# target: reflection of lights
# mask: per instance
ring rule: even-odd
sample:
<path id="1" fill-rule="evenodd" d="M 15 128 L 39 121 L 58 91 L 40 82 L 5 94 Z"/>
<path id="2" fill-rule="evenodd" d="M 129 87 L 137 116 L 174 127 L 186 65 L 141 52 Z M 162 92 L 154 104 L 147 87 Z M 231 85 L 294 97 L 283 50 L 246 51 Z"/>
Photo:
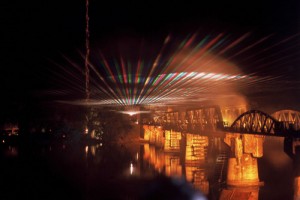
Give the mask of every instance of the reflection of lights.
<path id="1" fill-rule="evenodd" d="M 134 164 L 130 163 L 130 175 L 134 174 L 133 173 L 133 165 Z"/>
<path id="2" fill-rule="evenodd" d="M 300 177 L 298 176 L 294 178 L 294 199 L 300 199 Z"/>
<path id="3" fill-rule="evenodd" d="M 8 146 L 8 151 L 6 151 L 6 155 L 9 156 L 15 157 L 13 156 L 18 156 L 18 149 L 17 148 L 12 146 Z"/>
<path id="4" fill-rule="evenodd" d="M 96 146 L 91 146 L 91 149 L 90 150 L 92 155 L 95 156 L 96 154 Z"/>
<path id="5" fill-rule="evenodd" d="M 86 156 L 88 153 L 89 147 L 87 146 L 86 145 L 85 150 Z"/>
<path id="6" fill-rule="evenodd" d="M 137 152 L 136 154 L 136 160 L 140 159 L 139 158 L 139 154 Z"/>
<path id="7" fill-rule="evenodd" d="M 5 143 L 5 140 L 2 140 L 2 143 Z"/>
<path id="8" fill-rule="evenodd" d="M 85 130 L 85 134 L 88 134 L 88 128 L 86 126 Z"/>

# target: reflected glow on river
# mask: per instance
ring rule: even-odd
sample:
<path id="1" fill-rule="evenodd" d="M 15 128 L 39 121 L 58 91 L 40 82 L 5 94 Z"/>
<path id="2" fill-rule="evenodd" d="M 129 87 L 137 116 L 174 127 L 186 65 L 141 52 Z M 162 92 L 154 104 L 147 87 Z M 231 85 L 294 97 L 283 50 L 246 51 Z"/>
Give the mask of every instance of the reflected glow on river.
<path id="1" fill-rule="evenodd" d="M 165 152 L 163 148 L 146 143 L 133 142 L 124 144 L 107 144 L 99 143 L 95 144 L 59 142 L 20 142 L 14 143 L 6 142 L 1 144 L 1 180 L 2 196 L 6 199 L 30 198 L 43 199 L 71 198 L 80 199 L 141 199 L 147 197 L 158 197 L 161 191 L 160 189 L 152 190 L 156 186 L 164 191 L 164 195 L 174 196 L 182 195 L 191 199 L 194 194 L 199 197 L 203 195 L 208 199 L 228 199 L 228 195 L 244 196 L 250 195 L 252 199 L 293 199 L 293 194 L 299 197 L 299 173 L 294 169 L 292 161 L 283 151 L 283 138 L 266 138 L 264 149 L 264 156 L 258 160 L 260 180 L 264 182 L 264 186 L 253 188 L 237 188 L 233 189 L 226 186 L 227 161 L 229 154 L 227 146 L 218 146 L 221 138 L 208 138 L 209 144 L 204 146 L 205 158 L 195 162 L 185 163 L 186 156 L 181 152 Z M 188 188 L 189 195 L 183 195 L 184 187 Z M 294 177 L 295 172 L 298 176 Z"/>

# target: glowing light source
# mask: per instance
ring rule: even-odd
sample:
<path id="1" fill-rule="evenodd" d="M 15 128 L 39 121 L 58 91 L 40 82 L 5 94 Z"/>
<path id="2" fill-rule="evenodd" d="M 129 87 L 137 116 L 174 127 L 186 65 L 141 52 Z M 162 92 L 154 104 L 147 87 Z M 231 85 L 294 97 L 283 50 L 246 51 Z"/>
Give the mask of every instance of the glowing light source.
<path id="1" fill-rule="evenodd" d="M 134 174 L 133 173 L 134 168 L 132 163 L 130 163 L 130 175 Z"/>
<path id="2" fill-rule="evenodd" d="M 85 148 L 85 152 L 87 156 L 89 149 L 89 148 L 87 145 Z"/>
<path id="3" fill-rule="evenodd" d="M 119 113 L 127 114 L 131 116 L 138 114 L 145 113 L 150 113 L 150 111 L 119 111 Z"/>

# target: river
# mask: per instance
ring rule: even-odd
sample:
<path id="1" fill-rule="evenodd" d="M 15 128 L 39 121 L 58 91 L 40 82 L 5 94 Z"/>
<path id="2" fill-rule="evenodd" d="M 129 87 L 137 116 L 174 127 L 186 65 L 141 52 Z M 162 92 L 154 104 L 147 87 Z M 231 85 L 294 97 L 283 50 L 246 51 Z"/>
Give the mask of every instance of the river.
<path id="1" fill-rule="evenodd" d="M 83 142 L 54 141 L 40 140 L 9 141 L 2 140 L 1 147 L 0 183 L 1 199 L 197 199 L 219 199 L 223 190 L 232 190 L 226 186 L 226 159 L 228 155 L 221 157 L 207 157 L 212 154 L 207 153 L 204 161 L 199 164 L 186 164 L 180 153 L 164 152 L 162 148 L 156 147 L 147 143 L 136 140 L 120 143 L 97 143 L 91 144 Z M 283 139 L 275 137 L 266 137 L 264 143 L 264 156 L 258 159 L 259 178 L 265 184 L 261 187 L 247 188 L 235 188 L 239 192 L 239 197 L 248 194 L 254 194 L 253 199 L 293 199 L 294 189 L 294 178 L 295 170 L 291 159 L 283 152 Z"/>

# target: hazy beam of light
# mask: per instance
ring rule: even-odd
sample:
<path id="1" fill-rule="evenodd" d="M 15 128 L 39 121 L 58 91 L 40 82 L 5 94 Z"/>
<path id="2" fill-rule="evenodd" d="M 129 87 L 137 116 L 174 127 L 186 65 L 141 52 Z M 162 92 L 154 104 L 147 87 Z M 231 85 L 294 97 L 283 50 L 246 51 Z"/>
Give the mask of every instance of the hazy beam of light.
<path id="1" fill-rule="evenodd" d="M 77 74 L 73 73 L 71 73 L 71 71 L 64 69 L 66 68 L 58 64 L 53 61 L 50 61 L 61 68 L 64 72 L 68 74 L 72 77 L 77 81 L 79 81 L 75 83 L 77 84 L 78 84 L 78 82 L 84 83 L 84 81 L 82 79 L 78 78 Z M 52 73 L 56 73 L 58 77 L 59 76 L 63 77 L 64 80 L 73 84 L 74 84 L 74 82 L 67 76 L 59 74 L 53 71 Z M 72 62 L 69 60 L 67 61 L 70 62 L 73 67 L 77 66 Z M 84 87 L 81 87 L 81 85 L 85 85 L 84 84 L 80 84 L 80 87 L 81 88 L 83 88 L 83 92 L 85 89 Z M 80 72 L 82 72 L 81 70 Z"/>
<path id="2" fill-rule="evenodd" d="M 261 68 L 272 64 L 285 59 L 290 57 L 293 55 L 288 55 L 286 56 L 281 56 L 279 59 L 273 60 L 269 62 L 259 66 L 260 68 L 261 66 Z"/>
<path id="3" fill-rule="evenodd" d="M 209 43 L 202 48 L 200 50 L 196 55 L 195 57 L 201 56 L 204 52 L 205 52 L 219 40 L 224 34 L 222 33 L 220 34 L 209 42 Z"/>
<path id="4" fill-rule="evenodd" d="M 239 38 L 234 41 L 229 45 L 219 52 L 217 53 L 219 54 L 223 54 L 227 51 L 235 46 L 248 37 L 251 33 L 249 32 L 243 35 Z"/>
<path id="5" fill-rule="evenodd" d="M 215 48 L 215 45 L 218 44 L 219 44 L 218 41 L 224 34 L 222 33 L 220 34 L 209 42 L 202 48 L 190 59 L 189 60 L 188 66 L 186 70 L 190 69 L 193 65 L 195 62 L 199 61 L 204 58 L 204 57 L 208 55 L 209 52 L 208 49 L 212 48 L 210 47 Z"/>
<path id="6" fill-rule="evenodd" d="M 108 63 L 106 59 L 102 53 L 100 51 L 100 55 L 103 60 L 104 66 L 107 70 L 108 71 L 110 76 L 112 77 L 113 81 L 117 86 L 116 90 L 117 88 L 118 96 L 124 97 L 123 96 L 119 86 L 118 85 L 118 84 L 114 75 L 111 70 L 111 67 Z"/>
<path id="7" fill-rule="evenodd" d="M 271 34 L 259 40 L 251 45 L 250 45 L 247 47 L 243 49 L 237 53 L 227 59 L 229 60 L 237 56 L 238 55 L 239 55 L 250 49 L 263 42 L 272 36 L 274 34 Z"/>
<path id="8" fill-rule="evenodd" d="M 203 70 L 203 66 L 208 66 L 209 63 L 217 63 L 211 64 L 210 69 L 216 67 L 220 68 L 230 66 L 225 59 L 220 60 L 216 55 L 223 54 L 237 45 L 242 41 L 249 36 L 249 33 L 243 35 L 224 48 L 225 39 L 222 33 L 208 41 L 203 40 L 193 49 L 192 45 L 195 40 L 196 34 L 188 38 L 176 49 L 174 53 L 164 59 L 162 54 L 167 42 L 164 44 L 152 65 L 146 76 L 142 77 L 143 62 L 139 56 L 137 63 L 133 63 L 128 61 L 125 62 L 121 56 L 121 64 L 117 61 L 114 62 L 114 66 L 109 65 L 106 59 L 102 58 L 104 68 L 115 86 L 115 88 L 106 83 L 104 78 L 100 78 L 107 88 L 107 94 L 116 99 L 120 103 L 124 105 L 137 104 L 148 102 L 155 102 L 162 99 L 176 95 L 191 95 L 193 98 L 202 94 L 193 94 L 193 91 L 207 91 L 211 92 L 220 87 L 236 82 L 240 86 L 254 84 L 268 80 L 273 80 L 274 77 L 262 78 L 257 79 L 241 75 L 235 75 L 216 73 L 209 73 L 207 69 L 200 73 L 194 72 L 190 73 L 187 71 L 181 72 L 184 70 L 199 67 Z M 269 36 L 254 43 L 234 54 L 231 58 L 239 55 L 245 52 L 268 39 Z M 283 57 L 274 61 L 275 63 L 291 57 Z M 115 67 L 117 74 L 117 78 L 113 73 L 114 69 L 110 67 Z M 210 53 L 221 48 L 221 51 L 214 54 Z M 192 65 L 199 61 L 204 61 L 197 65 Z M 185 85 L 187 89 L 186 93 L 180 94 L 184 91 Z M 188 52 L 184 50 L 190 48 Z M 183 52 L 182 56 L 179 52 Z M 220 65 L 224 62 L 224 66 Z M 92 68 L 95 72 L 95 67 Z"/>
<path id="9" fill-rule="evenodd" d="M 114 59 L 114 64 L 117 71 L 117 73 L 118 79 L 121 84 L 122 86 L 123 84 L 122 74 L 118 63 L 117 60 Z"/>
<path id="10" fill-rule="evenodd" d="M 193 48 L 191 52 L 183 59 L 178 63 L 176 67 L 174 67 L 174 71 L 176 71 L 179 67 L 183 66 L 185 62 L 189 60 L 191 57 L 195 55 L 198 50 L 199 52 L 199 50 L 206 41 L 207 40 L 209 36 L 207 36 L 199 42 L 195 48 Z"/>
<path id="11" fill-rule="evenodd" d="M 165 48 L 169 41 L 169 37 L 171 36 L 167 36 L 161 49 L 159 53 L 154 61 L 150 71 L 148 75 L 148 77 L 151 77 L 158 64 L 159 61 Z M 145 84 L 146 85 L 148 84 L 149 80 L 147 77 Z"/>
<path id="12" fill-rule="evenodd" d="M 154 96 L 158 96 L 156 97 L 160 96 L 156 94 L 162 93 L 159 91 L 166 90 L 164 89 L 168 86 L 166 84 L 163 88 L 159 87 L 156 87 L 153 94 L 151 95 Z M 183 78 L 179 81 L 176 83 L 178 84 L 183 81 L 187 81 L 186 77 L 188 77 L 188 73 L 186 74 L 185 74 Z M 170 94 L 168 92 L 164 91 L 164 93 L 163 97 L 167 95 L 168 94 Z M 188 80 L 190 80 L 189 78 Z M 172 86 L 171 88 L 173 88 Z"/>
<path id="13" fill-rule="evenodd" d="M 61 82 L 61 85 L 68 83 L 66 84 L 70 86 L 67 86 L 72 88 L 70 89 L 74 89 L 74 90 L 79 92 L 82 93 L 86 90 L 85 89 L 82 85 L 84 84 L 80 84 L 80 86 L 78 86 L 78 82 L 75 82 L 68 78 L 64 75 L 60 74 L 62 73 L 58 73 L 55 71 L 50 72 L 54 74 L 55 74 L 56 77 L 61 77 L 61 78 L 57 80 Z M 82 83 L 84 83 L 83 80 Z"/>
<path id="14" fill-rule="evenodd" d="M 95 68 L 93 65 L 90 65 L 93 70 L 96 74 L 101 81 L 102 79 L 102 81 L 106 86 L 111 93 L 109 93 L 105 90 L 106 93 L 113 98 L 116 99 L 119 99 L 115 92 L 113 91 L 111 87 L 110 87 L 102 76 Z M 122 104 L 125 105 L 125 103 L 121 101 L 122 102 L 119 102 L 119 100 L 117 101 Z M 111 95 L 112 93 L 112 97 Z"/>
<path id="15" fill-rule="evenodd" d="M 140 94 L 138 98 L 138 103 L 142 102 L 145 98 L 141 98 L 141 95 L 143 95 L 145 89 L 148 85 L 148 83 L 151 83 L 152 85 L 152 81 L 150 81 L 151 79 L 152 78 L 150 78 L 154 70 L 153 71 L 153 67 L 148 75 L 148 76 Z M 168 42 L 167 39 L 169 40 L 169 36 L 168 36 L 164 43 L 164 44 L 158 56 L 157 57 L 155 62 L 154 63 L 156 68 L 159 59 L 160 59 L 162 53 L 165 47 Z M 178 53 L 183 47 L 187 47 L 187 42 L 190 41 L 190 44 L 193 39 L 194 39 L 195 35 L 193 35 L 190 39 L 190 40 L 187 39 L 181 43 L 181 44 L 177 50 Z M 168 64 L 160 71 L 163 72 L 167 71 L 168 67 L 169 67 Z M 148 97 L 154 89 L 153 87 L 151 91 L 147 91 Z M 174 56 L 167 62 L 169 63 L 173 62 L 171 61 L 175 58 Z M 165 79 L 168 79 L 168 75 L 167 77 L 163 77 L 163 82 L 167 80 Z M 152 79 L 153 80 L 155 80 L 156 79 Z"/>
<path id="16" fill-rule="evenodd" d="M 187 39 L 183 40 L 177 49 L 173 54 L 174 55 L 170 57 L 168 61 L 163 68 L 163 71 L 162 69 L 161 73 L 165 73 L 169 71 L 170 67 L 174 67 L 175 64 L 178 63 L 177 56 L 175 55 L 178 55 L 182 53 L 187 47 L 188 46 L 187 43 L 191 44 L 191 39 L 185 38 Z M 205 38 L 201 41 L 205 42 L 206 38 Z M 193 35 L 192 37 L 194 40 L 195 35 Z M 179 63 L 183 62 L 183 60 L 180 60 Z M 173 70 L 174 71 L 177 69 Z"/>
<path id="17" fill-rule="evenodd" d="M 260 53 L 265 52 L 272 49 L 273 48 L 280 45 L 281 44 L 285 43 L 289 41 L 297 36 L 299 36 L 300 34 L 300 33 L 298 33 L 296 34 L 291 36 L 275 44 L 261 50 L 256 52 L 256 53 L 250 56 L 249 56 L 245 59 L 243 59 L 243 61 L 247 61 L 255 57 L 260 54 Z"/>
<path id="18" fill-rule="evenodd" d="M 121 59 L 121 65 L 123 74 L 123 78 L 125 85 L 126 91 L 125 89 L 126 93 L 126 97 L 129 98 L 128 84 L 127 80 L 127 76 L 126 72 L 127 74 L 124 61 L 122 57 L 122 55 L 120 59 Z"/>
<path id="19" fill-rule="evenodd" d="M 163 78 L 163 80 L 161 84 L 160 82 L 160 86 L 162 84 L 167 84 L 169 81 L 170 80 L 171 80 L 175 77 L 177 73 L 173 73 L 169 74 Z M 147 90 L 149 91 L 145 94 L 143 99 L 144 99 L 151 95 L 152 91 L 157 87 L 152 87 L 152 90 Z M 168 81 L 167 82 L 167 83 L 164 82 Z M 143 101 L 142 99 L 141 103 Z"/>

